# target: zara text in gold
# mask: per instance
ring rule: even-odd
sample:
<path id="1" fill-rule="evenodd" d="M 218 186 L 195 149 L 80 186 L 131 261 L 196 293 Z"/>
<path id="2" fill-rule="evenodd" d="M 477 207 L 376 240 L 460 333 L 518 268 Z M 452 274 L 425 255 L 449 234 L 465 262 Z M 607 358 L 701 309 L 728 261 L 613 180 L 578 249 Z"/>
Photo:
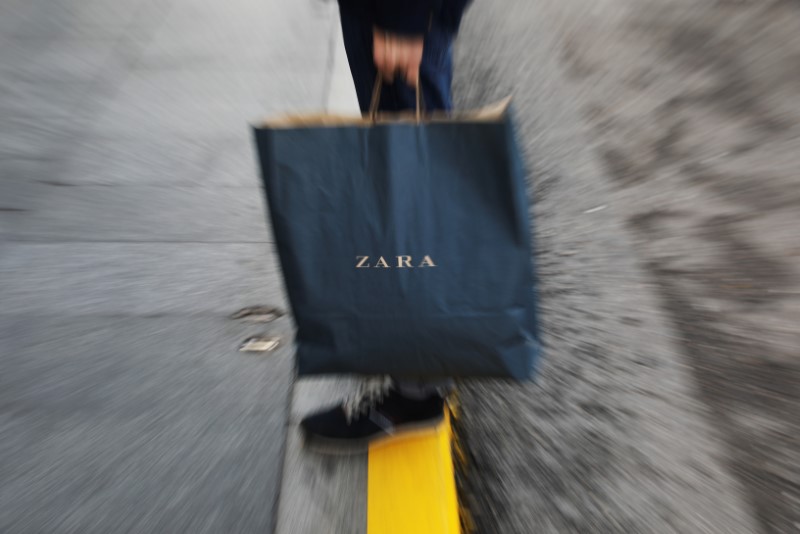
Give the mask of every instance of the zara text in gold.
<path id="1" fill-rule="evenodd" d="M 356 268 L 415 268 L 436 267 L 436 265 L 429 255 L 425 255 L 416 265 L 411 255 L 402 255 L 398 256 L 390 257 L 391 264 L 381 255 L 375 262 L 371 264 L 370 256 L 356 256 Z M 392 260 L 396 257 L 396 263 Z"/>

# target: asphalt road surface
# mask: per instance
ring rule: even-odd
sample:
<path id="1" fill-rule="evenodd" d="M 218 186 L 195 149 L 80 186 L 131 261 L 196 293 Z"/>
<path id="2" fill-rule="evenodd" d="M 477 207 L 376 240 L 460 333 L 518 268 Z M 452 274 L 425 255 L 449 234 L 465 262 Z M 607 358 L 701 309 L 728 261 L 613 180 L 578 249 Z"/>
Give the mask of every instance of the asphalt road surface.
<path id="1" fill-rule="evenodd" d="M 797 532 L 800 527 L 800 303 L 800 178 L 800 80 L 796 66 L 800 51 L 800 13 L 795 2 L 708 2 L 605 0 L 600 2 L 499 0 L 474 4 L 459 42 L 457 88 L 463 105 L 470 106 L 512 93 L 532 173 L 546 353 L 539 383 L 525 388 L 498 384 L 468 384 L 461 432 L 471 453 L 463 483 L 480 532 Z"/>

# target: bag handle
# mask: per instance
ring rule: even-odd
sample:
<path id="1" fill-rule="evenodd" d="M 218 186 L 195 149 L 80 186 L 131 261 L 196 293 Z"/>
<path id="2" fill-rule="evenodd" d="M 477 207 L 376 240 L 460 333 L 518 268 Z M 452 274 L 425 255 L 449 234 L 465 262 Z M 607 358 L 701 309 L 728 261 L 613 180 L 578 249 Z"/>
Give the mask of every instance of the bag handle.
<path id="1" fill-rule="evenodd" d="M 377 115 L 383 83 L 382 77 L 378 73 L 373 90 L 369 111 L 369 117 L 374 124 L 377 120 Z M 418 77 L 415 87 L 415 120 L 418 124 L 421 122 L 422 112 L 424 105 L 421 89 Z"/>

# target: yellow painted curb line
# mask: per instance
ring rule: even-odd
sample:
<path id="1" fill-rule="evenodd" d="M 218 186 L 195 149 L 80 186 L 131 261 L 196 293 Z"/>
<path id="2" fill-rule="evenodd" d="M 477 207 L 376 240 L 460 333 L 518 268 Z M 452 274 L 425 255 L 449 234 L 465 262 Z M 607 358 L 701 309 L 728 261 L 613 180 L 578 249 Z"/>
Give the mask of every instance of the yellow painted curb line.
<path id="1" fill-rule="evenodd" d="M 451 450 L 452 432 L 449 415 L 446 410 L 445 420 L 437 428 L 405 435 L 371 446 L 369 451 L 368 470 L 367 534 L 461 534 L 458 503 Z"/>

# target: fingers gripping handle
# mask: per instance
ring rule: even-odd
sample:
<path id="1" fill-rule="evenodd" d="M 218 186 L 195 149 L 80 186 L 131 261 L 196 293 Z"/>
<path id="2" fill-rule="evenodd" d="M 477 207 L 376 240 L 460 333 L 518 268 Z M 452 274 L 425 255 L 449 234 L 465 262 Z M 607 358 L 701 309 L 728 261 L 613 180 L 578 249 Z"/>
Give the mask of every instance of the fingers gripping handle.
<path id="1" fill-rule="evenodd" d="M 383 85 L 383 80 L 379 74 L 375 80 L 369 111 L 369 118 L 376 123 L 381 93 Z M 419 80 L 419 76 L 415 85 L 415 119 L 417 123 L 421 122 L 422 111 L 424 104 Z"/>

